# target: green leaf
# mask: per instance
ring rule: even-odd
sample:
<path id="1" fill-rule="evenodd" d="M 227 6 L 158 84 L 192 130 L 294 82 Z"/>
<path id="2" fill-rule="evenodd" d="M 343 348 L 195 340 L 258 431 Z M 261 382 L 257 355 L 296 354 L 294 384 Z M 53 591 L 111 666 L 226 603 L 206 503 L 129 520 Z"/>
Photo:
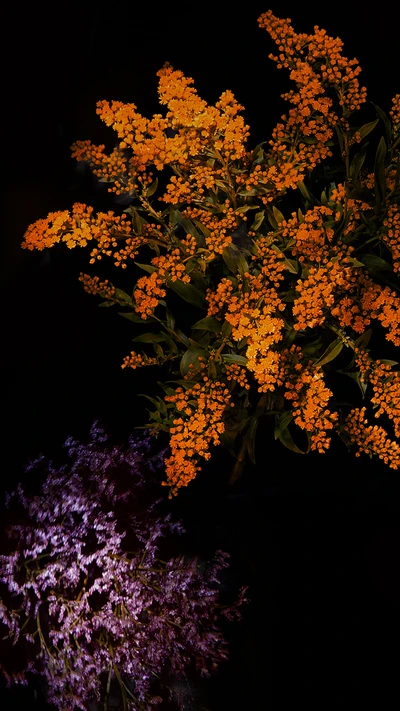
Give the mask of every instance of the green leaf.
<path id="1" fill-rule="evenodd" d="M 190 341 L 186 334 L 179 329 L 175 327 L 174 334 L 178 338 L 188 347 L 190 347 Z"/>
<path id="2" fill-rule="evenodd" d="M 374 107 L 376 112 L 379 117 L 383 122 L 386 134 L 388 145 L 391 145 L 392 141 L 392 129 L 391 122 L 384 111 L 382 109 L 372 102 L 371 102 Z"/>
<path id="3" fill-rule="evenodd" d="M 273 230 L 277 230 L 278 228 L 278 224 L 273 216 L 273 215 L 272 211 L 268 208 L 267 209 L 268 220 Z"/>
<path id="4" fill-rule="evenodd" d="M 337 122 L 335 125 L 335 129 L 338 139 L 341 155 L 344 151 L 344 147 L 343 132 L 339 124 Z"/>
<path id="5" fill-rule="evenodd" d="M 368 329 L 363 333 L 355 340 L 354 345 L 358 348 L 366 348 L 368 344 L 372 334 L 372 329 Z"/>
<path id="6" fill-rule="evenodd" d="M 380 359 L 380 362 L 387 365 L 393 366 L 398 365 L 398 362 L 396 361 L 391 360 L 387 359 Z"/>
<path id="7" fill-rule="evenodd" d="M 326 349 L 320 358 L 313 363 L 313 366 L 321 366 L 335 359 L 339 354 L 343 348 L 343 342 L 341 338 L 338 338 L 330 344 Z"/>
<path id="8" fill-rule="evenodd" d="M 222 335 L 224 338 L 228 338 L 231 334 L 233 329 L 232 325 L 228 322 L 226 321 L 225 320 L 222 326 Z"/>
<path id="9" fill-rule="evenodd" d="M 296 298 L 296 291 L 294 290 L 289 290 L 285 292 L 282 292 L 279 294 L 280 298 L 280 300 L 286 303 L 294 302 Z"/>
<path id="10" fill-rule="evenodd" d="M 186 283 L 179 280 L 173 281 L 169 279 L 167 282 L 167 286 L 171 289 L 177 294 L 184 300 L 189 303 L 193 305 L 203 309 L 207 309 L 207 303 L 205 298 L 202 292 L 196 287 L 191 284 Z"/>
<path id="11" fill-rule="evenodd" d="M 285 257 L 284 261 L 287 269 L 290 272 L 294 274 L 298 274 L 298 263 L 296 260 L 292 260 Z"/>
<path id="12" fill-rule="evenodd" d="M 132 339 L 132 342 L 140 342 L 147 343 L 160 342 L 165 341 L 165 335 L 163 334 L 157 334 L 148 332 L 137 336 Z"/>
<path id="13" fill-rule="evenodd" d="M 211 316 L 202 319 L 198 321 L 192 326 L 192 330 L 207 330 L 215 333 L 219 333 L 221 331 L 222 325 L 215 317 Z"/>
<path id="14" fill-rule="evenodd" d="M 372 270 L 383 270 L 392 271 L 393 269 L 392 265 L 385 260 L 373 254 L 367 254 L 362 256 L 363 262 L 367 268 L 367 269 Z"/>
<path id="15" fill-rule="evenodd" d="M 120 289 L 116 288 L 115 291 L 115 298 L 119 301 L 123 301 L 121 302 L 129 304 L 133 305 L 132 299 L 127 293 Z"/>
<path id="16" fill-rule="evenodd" d="M 183 378 L 188 372 L 190 364 L 193 364 L 196 368 L 200 368 L 200 364 L 198 359 L 200 355 L 203 357 L 203 361 L 208 357 L 207 351 L 206 351 L 197 347 L 193 347 L 191 346 L 184 354 L 181 359 L 180 364 L 180 372 Z"/>
<path id="17" fill-rule="evenodd" d="M 278 439 L 280 435 L 288 426 L 294 417 L 290 411 L 285 411 L 280 415 L 275 415 L 275 419 L 274 440 Z"/>
<path id="18" fill-rule="evenodd" d="M 222 354 L 222 357 L 225 362 L 230 363 L 236 363 L 240 365 L 246 366 L 247 364 L 247 358 L 238 354 L 230 353 L 226 353 L 228 354 Z"/>
<path id="19" fill-rule="evenodd" d="M 98 304 L 98 307 L 109 307 L 114 305 L 116 303 L 113 301 L 105 301 Z"/>
<path id="20" fill-rule="evenodd" d="M 169 387 L 163 383 L 159 381 L 157 381 L 157 383 L 164 391 L 168 396 L 175 395 L 175 391 L 174 389 Z"/>
<path id="21" fill-rule="evenodd" d="M 142 269 L 147 272 L 151 274 L 155 271 L 157 271 L 157 267 L 156 267 L 152 265 L 142 264 L 143 263 L 134 262 L 134 264 Z"/>
<path id="22" fill-rule="evenodd" d="M 262 163 L 264 159 L 264 151 L 262 147 L 263 145 L 267 143 L 267 141 L 264 141 L 260 143 L 254 148 L 252 155 L 252 162 L 256 164 Z"/>
<path id="23" fill-rule="evenodd" d="M 250 419 L 250 424 L 244 436 L 244 441 L 246 444 L 247 452 L 250 459 L 253 464 L 256 464 L 255 451 L 255 437 L 257 429 L 259 423 L 259 419 L 255 417 Z"/>
<path id="24" fill-rule="evenodd" d="M 358 386 L 360 389 L 362 397 L 364 400 L 366 390 L 367 390 L 368 383 L 362 382 L 360 378 L 360 374 L 359 372 L 355 373 L 348 373 L 344 372 L 341 374 L 345 375 L 355 381 Z"/>
<path id="25" fill-rule="evenodd" d="M 235 210 L 235 214 L 244 214 L 250 210 L 254 209 L 258 209 L 259 205 L 245 205 L 240 207 Z"/>
<path id="26" fill-rule="evenodd" d="M 167 308 L 166 309 L 166 319 L 167 327 L 168 329 L 173 330 L 175 326 L 175 318 L 171 311 Z"/>
<path id="27" fill-rule="evenodd" d="M 140 316 L 133 312 L 118 312 L 118 316 L 119 315 L 135 323 L 147 324 L 150 322 L 156 322 L 156 319 L 153 318 L 148 316 L 145 320 L 140 317 Z"/>
<path id="28" fill-rule="evenodd" d="M 215 380 L 217 376 L 217 370 L 215 362 L 212 360 L 210 360 L 208 366 L 208 376 L 210 379 Z"/>
<path id="29" fill-rule="evenodd" d="M 179 352 L 178 348 L 175 342 L 171 337 L 166 334 L 165 333 L 164 339 L 165 337 L 165 341 L 168 347 L 172 353 L 178 354 Z"/>
<path id="30" fill-rule="evenodd" d="M 203 236 L 207 238 L 208 240 L 211 236 L 211 233 L 209 229 L 201 223 L 201 221 L 197 219 L 193 219 L 193 221 L 197 228 L 202 232 Z M 206 247 L 205 246 L 205 242 L 203 240 L 204 244 L 200 246 Z"/>
<path id="31" fill-rule="evenodd" d="M 158 342 L 153 341 L 153 347 L 155 352 L 157 356 L 163 357 L 164 355 L 164 351 Z"/>
<path id="32" fill-rule="evenodd" d="M 365 160 L 367 151 L 370 142 L 366 142 L 361 148 L 361 150 L 357 153 L 356 153 L 351 162 L 350 167 L 349 176 L 350 174 L 350 179 L 355 180 L 357 179 Z"/>
<path id="33" fill-rule="evenodd" d="M 280 224 L 281 222 L 286 220 L 286 219 L 282 213 L 274 206 L 273 205 L 272 209 L 274 217 L 277 223 Z"/>
<path id="34" fill-rule="evenodd" d="M 385 159 L 387 151 L 387 148 L 384 137 L 382 136 L 379 142 L 376 153 L 374 167 L 374 181 L 377 207 L 379 208 L 381 202 L 385 199 L 386 195 Z"/>
<path id="35" fill-rule="evenodd" d="M 357 131 L 360 135 L 363 140 L 375 127 L 379 122 L 379 119 L 377 119 L 373 121 L 365 124 L 360 128 Z"/>
<path id="36" fill-rule="evenodd" d="M 289 428 L 285 428 L 278 436 L 279 441 L 288 449 L 295 452 L 300 454 L 304 454 L 304 452 L 296 446 L 288 429 Z"/>
<path id="37" fill-rule="evenodd" d="M 224 261 L 230 272 L 234 274 L 238 272 L 242 274 L 249 270 L 249 266 L 245 258 L 241 252 L 235 244 L 231 244 L 224 248 L 222 255 Z"/>
<path id="38" fill-rule="evenodd" d="M 298 182 L 298 189 L 299 187 L 301 193 L 306 201 L 306 202 L 310 203 L 314 206 L 315 200 L 314 196 L 309 192 L 309 191 L 306 187 L 303 181 Z"/>
<path id="39" fill-rule="evenodd" d="M 265 218 L 265 210 L 256 213 L 254 221 L 250 228 L 250 231 L 254 231 L 255 232 L 258 230 Z"/>
<path id="40" fill-rule="evenodd" d="M 154 404 L 157 408 L 158 410 L 158 404 L 159 406 L 158 400 L 149 396 L 145 394 L 139 394 L 139 397 L 143 397 L 147 399 Z"/>
<path id="41" fill-rule="evenodd" d="M 154 181 L 149 187 L 147 190 L 146 194 L 147 198 L 151 197 L 156 191 L 158 186 L 158 178 L 156 177 Z"/>

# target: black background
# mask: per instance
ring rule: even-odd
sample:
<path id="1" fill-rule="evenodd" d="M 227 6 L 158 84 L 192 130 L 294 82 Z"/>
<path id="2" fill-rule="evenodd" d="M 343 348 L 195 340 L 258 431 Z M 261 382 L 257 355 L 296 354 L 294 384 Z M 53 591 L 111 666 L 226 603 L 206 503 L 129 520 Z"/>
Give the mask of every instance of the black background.
<path id="1" fill-rule="evenodd" d="M 133 102 L 146 117 L 158 111 L 156 73 L 167 60 L 193 78 L 199 94 L 211 104 L 228 88 L 245 107 L 245 118 L 251 127 L 250 146 L 266 139 L 287 106 L 279 96 L 290 87 L 287 74 L 267 58 L 276 48 L 265 31 L 258 28 L 257 17 L 270 7 L 279 17 L 291 17 L 296 32 L 311 32 L 315 23 L 344 41 L 344 56 L 358 58 L 363 70 L 359 80 L 368 87 L 368 98 L 388 112 L 392 96 L 400 91 L 397 25 L 386 6 L 382 13 L 359 2 L 319 4 L 247 2 L 234 11 L 229 3 L 143 4 L 115 0 L 97 5 L 86 3 L 51 6 L 39 3 L 7 10 L 4 17 L 3 72 L 1 295 L 2 315 L 2 489 L 10 489 L 20 480 L 27 458 L 42 452 L 55 457 L 69 433 L 85 439 L 94 418 L 99 418 L 114 436 L 125 438 L 135 425 L 147 423 L 146 401 L 138 393 L 159 394 L 155 370 L 120 370 L 123 357 L 131 350 L 132 326 L 110 310 L 97 308 L 97 298 L 88 296 L 77 279 L 79 271 L 89 269 L 86 251 L 54 247 L 47 254 L 20 249 L 26 226 L 53 211 L 70 208 L 75 201 L 90 203 L 97 209 L 124 209 L 70 159 L 70 144 L 79 138 L 112 144 L 113 137 L 94 112 L 99 99 Z M 359 703 L 375 697 L 382 705 L 396 690 L 400 612 L 400 532 L 398 475 L 378 462 L 351 456 L 337 443 L 327 455 L 293 455 L 261 430 L 256 452 L 258 462 L 233 489 L 226 484 L 232 460 L 225 451 L 216 450 L 200 477 L 172 503 L 165 503 L 188 526 L 188 548 L 205 556 L 220 546 L 232 553 L 232 585 L 249 583 L 252 602 L 241 625 L 227 628 L 232 650 L 231 659 L 213 680 L 202 685 L 202 704 L 212 711 L 227 709 L 282 709 L 292 702 L 322 706 L 347 700 Z M 30 691 L 4 692 L 4 710 L 23 699 L 33 707 Z M 360 113 L 360 124 L 376 117 L 369 103 Z M 108 277 L 118 284 L 122 274 L 110 265 Z"/>

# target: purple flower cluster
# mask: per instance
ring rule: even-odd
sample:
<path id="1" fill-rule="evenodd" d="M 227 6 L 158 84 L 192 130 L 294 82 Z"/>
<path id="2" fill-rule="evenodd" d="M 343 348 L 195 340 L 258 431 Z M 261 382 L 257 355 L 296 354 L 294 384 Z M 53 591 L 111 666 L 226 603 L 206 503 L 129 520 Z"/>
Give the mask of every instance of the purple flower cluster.
<path id="1" fill-rule="evenodd" d="M 4 590 L 0 604 L 0 620 L 13 644 L 29 642 L 25 668 L 17 674 L 0 667 L 8 682 L 27 683 L 27 672 L 39 674 L 45 679 L 48 701 L 64 711 L 87 710 L 92 703 L 104 698 L 106 707 L 111 685 L 118 682 L 124 708 L 134 711 L 142 711 L 158 704 L 170 678 L 185 679 L 189 670 L 197 669 L 201 675 L 209 675 L 227 655 L 226 643 L 218 626 L 222 614 L 229 619 L 240 618 L 239 607 L 245 600 L 245 589 L 241 590 L 235 603 L 228 606 L 219 604 L 219 571 L 228 565 L 226 552 L 217 551 L 214 560 L 205 566 L 183 556 L 162 560 L 157 557 L 160 544 L 167 534 L 183 532 L 182 524 L 171 521 L 169 516 L 159 517 L 156 512 L 157 500 L 145 506 L 139 502 L 145 489 L 146 475 L 162 465 L 165 452 L 151 456 L 149 438 L 130 437 L 127 448 L 116 446 L 106 449 L 104 431 L 95 422 L 88 445 L 69 439 L 65 443 L 70 461 L 57 469 L 42 456 L 30 464 L 26 471 L 43 469 L 46 476 L 39 495 L 28 496 L 21 485 L 7 497 L 6 505 L 17 504 L 25 522 L 11 525 L 7 531 L 12 550 L 0 557 L 0 582 Z"/>

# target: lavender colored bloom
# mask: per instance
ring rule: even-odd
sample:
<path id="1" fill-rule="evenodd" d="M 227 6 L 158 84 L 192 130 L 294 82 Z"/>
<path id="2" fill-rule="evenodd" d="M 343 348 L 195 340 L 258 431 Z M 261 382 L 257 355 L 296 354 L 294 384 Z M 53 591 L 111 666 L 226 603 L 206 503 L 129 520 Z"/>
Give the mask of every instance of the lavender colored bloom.
<path id="1" fill-rule="evenodd" d="M 65 444 L 70 462 L 56 469 L 43 456 L 30 463 L 26 471 L 37 471 L 44 467 L 46 477 L 39 495 L 28 497 L 21 486 L 6 497 L 7 507 L 18 504 L 25 517 L 25 522 L 12 525 L 7 532 L 14 549 L 0 557 L 0 579 L 4 592 L 0 605 L 0 622 L 13 644 L 26 643 L 27 660 L 24 672 L 12 673 L 0 664 L 7 683 L 26 683 L 28 673 L 40 674 L 45 679 L 48 701 L 63 711 L 87 710 L 103 698 L 107 701 L 112 684 L 118 683 L 125 709 L 143 711 L 162 702 L 160 691 L 168 687 L 171 701 L 173 692 L 168 680 L 186 678 L 189 671 L 195 668 L 202 675 L 210 675 L 227 656 L 226 643 L 218 626 L 222 614 L 229 619 L 240 618 L 239 607 L 245 600 L 245 589 L 241 590 L 237 601 L 228 607 L 219 604 L 219 572 L 228 565 L 226 552 L 217 551 L 214 560 L 204 567 L 183 556 L 161 561 L 157 556 L 159 544 L 168 534 L 185 532 L 181 524 L 156 514 L 157 501 L 146 502 L 146 475 L 162 466 L 165 452 L 151 455 L 150 437 L 131 436 L 126 449 L 118 446 L 107 449 L 105 433 L 95 422 L 88 445 L 68 438 Z M 175 695 L 176 704 L 183 709 L 180 699 Z"/>

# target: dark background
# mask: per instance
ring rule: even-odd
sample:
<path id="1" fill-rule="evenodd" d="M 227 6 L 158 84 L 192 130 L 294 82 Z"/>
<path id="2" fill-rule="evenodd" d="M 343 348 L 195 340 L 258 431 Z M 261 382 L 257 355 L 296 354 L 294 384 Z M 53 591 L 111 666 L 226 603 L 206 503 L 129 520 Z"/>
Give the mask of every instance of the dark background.
<path id="1" fill-rule="evenodd" d="M 315 23 L 344 41 L 344 56 L 358 58 L 363 70 L 359 80 L 368 87 L 368 98 L 389 112 L 391 96 L 399 92 L 398 26 L 386 6 L 382 13 L 358 2 L 320 4 L 247 2 L 234 11 L 229 3 L 147 4 L 115 0 L 97 5 L 86 3 L 51 6 L 40 3 L 6 9 L 4 17 L 3 72 L 1 295 L 2 315 L 1 384 L 3 405 L 1 489 L 12 489 L 22 476 L 25 462 L 40 452 L 56 456 L 68 434 L 85 438 L 95 417 L 115 436 L 126 437 L 135 425 L 147 423 L 146 400 L 137 393 L 160 394 L 155 370 L 121 370 L 122 359 L 132 348 L 133 327 L 110 310 L 97 308 L 98 300 L 86 294 L 77 278 L 80 270 L 89 272 L 87 252 L 56 247 L 45 253 L 20 250 L 26 226 L 53 211 L 70 208 L 76 200 L 101 209 L 124 209 L 70 159 L 70 144 L 79 138 L 112 145 L 113 137 L 94 112 L 99 99 L 130 101 L 146 116 L 158 111 L 156 73 L 167 60 L 193 78 L 199 94 L 211 104 L 228 88 L 245 107 L 245 120 L 251 125 L 250 147 L 267 138 L 287 106 L 279 96 L 290 87 L 287 74 L 267 58 L 276 47 L 256 21 L 269 7 L 280 17 L 291 17 L 296 32 L 311 32 Z M 258 465 L 248 470 L 234 488 L 226 485 L 232 460 L 225 450 L 216 450 L 196 482 L 168 505 L 188 528 L 188 548 L 205 557 L 220 546 L 232 553 L 231 585 L 250 584 L 251 603 L 240 626 L 228 626 L 232 657 L 213 680 L 200 686 L 201 704 L 212 711 L 228 709 L 283 709 L 293 701 L 326 707 L 327 702 L 351 702 L 398 697 L 397 682 L 400 609 L 400 532 L 398 475 L 378 462 L 352 456 L 337 442 L 325 456 L 291 454 L 262 430 L 256 452 Z M 5 710 L 22 700 L 33 708 L 32 691 L 3 692 Z M 360 124 L 376 117 L 369 103 L 360 113 Z M 110 265 L 107 276 L 119 285 L 122 273 Z"/>

